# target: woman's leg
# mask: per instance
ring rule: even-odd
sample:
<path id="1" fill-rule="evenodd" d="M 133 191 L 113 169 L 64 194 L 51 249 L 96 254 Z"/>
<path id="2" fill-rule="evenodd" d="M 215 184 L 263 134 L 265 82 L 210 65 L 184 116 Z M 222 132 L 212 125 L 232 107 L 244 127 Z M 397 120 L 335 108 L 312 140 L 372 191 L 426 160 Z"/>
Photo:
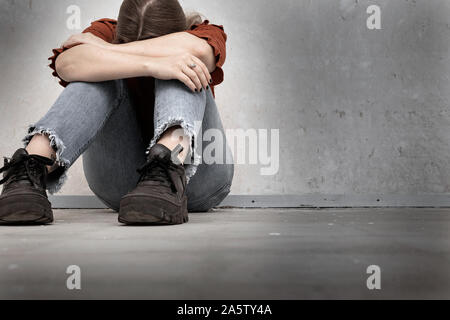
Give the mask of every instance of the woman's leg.
<path id="1" fill-rule="evenodd" d="M 232 155 L 226 140 L 225 134 L 217 106 L 210 90 L 205 90 L 199 93 L 192 93 L 180 82 L 176 80 L 167 81 L 155 80 L 155 113 L 154 120 L 155 134 L 150 144 L 149 149 L 156 143 L 161 143 L 161 138 L 167 132 L 167 128 L 179 127 L 183 129 L 169 133 L 173 141 L 189 141 L 194 152 L 187 153 L 185 161 L 186 176 L 188 183 L 186 189 L 188 201 L 187 205 L 189 211 L 206 211 L 220 203 L 230 191 L 234 170 Z M 210 139 L 212 134 L 216 148 L 212 156 L 218 159 L 217 164 L 209 159 L 202 159 L 209 156 L 211 150 L 208 143 L 202 141 L 206 135 Z M 170 150 L 176 144 L 165 144 Z M 215 151 L 221 155 L 214 155 Z"/>
<path id="2" fill-rule="evenodd" d="M 36 123 L 29 126 L 27 136 L 22 140 L 26 148 L 36 134 L 43 134 L 48 136 L 51 145 L 55 151 L 58 167 L 47 176 L 47 190 L 52 194 L 60 190 L 66 179 L 66 172 L 75 161 L 88 147 L 111 116 L 124 102 L 126 95 L 126 88 L 122 81 L 108 81 L 95 83 L 77 82 L 72 83 L 67 86 L 47 113 Z M 30 152 L 40 147 L 30 145 Z"/>
<path id="3" fill-rule="evenodd" d="M 51 204 L 48 200 L 46 191 L 53 193 L 59 190 L 63 185 L 67 170 L 73 163 L 86 149 L 112 115 L 124 105 L 126 91 L 122 81 L 110 81 L 99 83 L 72 83 L 65 89 L 47 113 L 36 124 L 30 125 L 27 136 L 23 139 L 26 149 L 20 147 L 8 161 L 6 157 L 4 165 L 0 170 L 4 175 L 0 182 L 4 186 L 0 195 L 0 224 L 43 224 L 53 222 L 53 217 Z M 48 166 L 56 169 L 48 173 Z M 57 159 L 57 166 L 54 161 L 53 157 Z"/>
<path id="4" fill-rule="evenodd" d="M 137 170 L 146 160 L 146 156 L 145 152 L 148 142 L 144 140 L 140 126 L 146 123 L 145 119 L 138 121 L 135 109 L 130 99 L 124 98 L 120 106 L 105 125 L 98 133 L 95 139 L 84 153 L 82 158 L 84 173 L 89 186 L 93 193 L 105 204 L 113 210 L 118 211 L 121 197 L 136 186 L 139 176 Z M 152 119 L 147 120 L 151 124 Z"/>
<path id="5" fill-rule="evenodd" d="M 55 160 L 56 158 L 56 153 L 52 146 L 51 147 L 51 142 L 49 137 L 48 134 L 35 134 L 29 142 L 27 146 L 26 147 L 27 152 L 30 154 L 35 154 L 39 155 Z M 55 167 L 56 166 L 47 166 L 48 172 L 51 172 Z"/>
<path id="6" fill-rule="evenodd" d="M 231 150 L 226 140 L 226 136 L 217 106 L 210 90 L 205 93 L 206 97 L 206 105 L 203 119 L 201 127 L 201 134 L 197 138 L 198 141 L 197 146 L 201 153 L 201 162 L 196 169 L 187 186 L 188 206 L 188 211 L 207 211 L 221 203 L 224 198 L 229 194 L 234 174 L 234 164 Z"/>
<path id="7" fill-rule="evenodd" d="M 122 197 L 120 202 L 119 221 L 128 224 L 158 223 L 177 224 L 188 221 L 188 206 L 191 210 L 200 211 L 205 211 L 216 205 L 228 194 L 233 175 L 233 165 L 231 160 L 224 164 L 216 163 L 202 163 L 202 154 L 205 146 L 201 142 L 202 133 L 211 130 L 219 132 L 223 142 L 217 148 L 217 152 L 225 154 L 222 150 L 228 150 L 223 129 L 217 109 L 210 90 L 193 93 L 182 83 L 176 80 L 164 81 L 155 79 L 154 135 L 147 149 L 147 160 L 140 170 L 140 176 L 135 188 Z M 181 157 L 179 153 L 179 145 L 183 145 L 186 153 Z M 228 151 L 228 160 L 233 159 Z M 179 162 L 184 160 L 184 164 Z"/>

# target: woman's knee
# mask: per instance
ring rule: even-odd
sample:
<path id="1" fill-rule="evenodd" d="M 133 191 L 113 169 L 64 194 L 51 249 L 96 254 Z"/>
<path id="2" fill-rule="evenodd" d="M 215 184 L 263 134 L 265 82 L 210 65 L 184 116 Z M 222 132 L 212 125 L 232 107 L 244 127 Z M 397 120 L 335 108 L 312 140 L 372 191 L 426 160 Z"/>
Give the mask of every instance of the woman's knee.
<path id="1" fill-rule="evenodd" d="M 165 80 L 155 79 L 155 108 L 164 107 L 166 105 L 176 109 L 179 108 L 200 106 L 204 106 L 206 103 L 206 95 L 207 93 L 204 89 L 202 92 L 198 92 L 194 93 L 184 84 L 178 80 Z"/>
<path id="2" fill-rule="evenodd" d="M 111 81 L 90 82 L 78 81 L 72 82 L 67 85 L 65 89 L 78 90 L 84 92 L 88 90 L 99 90 L 103 91 L 106 90 L 110 90 L 115 93 L 120 93 L 123 89 L 123 84 L 124 84 L 122 80 L 109 80 Z"/>
<path id="3" fill-rule="evenodd" d="M 94 82 L 75 82 L 69 83 L 67 87 L 63 91 L 60 96 L 62 99 L 71 101 L 74 103 L 78 103 L 82 102 L 89 105 L 94 106 L 98 104 L 107 104 L 112 106 L 117 104 L 117 102 L 121 101 L 126 92 L 126 85 L 123 80 L 110 80 L 112 81 Z"/>

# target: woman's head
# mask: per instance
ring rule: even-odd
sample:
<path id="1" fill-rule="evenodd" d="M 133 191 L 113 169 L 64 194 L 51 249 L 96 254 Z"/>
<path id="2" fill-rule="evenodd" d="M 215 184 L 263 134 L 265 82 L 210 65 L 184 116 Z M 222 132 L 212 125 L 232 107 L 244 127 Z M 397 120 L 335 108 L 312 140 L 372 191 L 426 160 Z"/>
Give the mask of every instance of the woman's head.
<path id="1" fill-rule="evenodd" d="M 120 9 L 116 33 L 115 43 L 126 43 L 134 41 L 152 38 L 171 33 L 183 31 L 196 23 L 200 23 L 202 18 L 197 14 L 186 16 L 178 0 L 124 0 Z"/>

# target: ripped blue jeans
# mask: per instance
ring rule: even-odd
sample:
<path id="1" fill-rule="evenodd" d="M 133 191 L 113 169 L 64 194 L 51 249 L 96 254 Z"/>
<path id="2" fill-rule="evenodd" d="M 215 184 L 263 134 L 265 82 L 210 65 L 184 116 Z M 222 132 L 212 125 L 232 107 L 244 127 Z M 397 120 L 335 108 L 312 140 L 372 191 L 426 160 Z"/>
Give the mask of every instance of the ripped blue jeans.
<path id="1" fill-rule="evenodd" d="M 185 85 L 176 80 L 166 81 L 155 79 L 154 124 L 154 132 L 151 141 L 144 141 L 138 117 L 125 80 L 118 80 L 94 83 L 76 82 L 69 84 L 63 91 L 49 111 L 36 123 L 28 126 L 28 133 L 23 140 L 25 147 L 36 133 L 44 133 L 49 136 L 51 145 L 56 152 L 58 168 L 49 174 L 47 182 L 47 191 L 52 194 L 60 190 L 66 179 L 69 167 L 82 155 L 84 172 L 90 189 L 103 203 L 113 210 L 118 211 L 121 197 L 136 187 L 139 175 L 135 170 L 145 163 L 148 150 L 168 127 L 177 125 L 182 127 L 185 134 L 192 138 L 192 147 L 185 163 L 187 181 L 188 211 L 206 211 L 220 203 L 230 191 L 234 170 L 232 156 L 225 135 L 219 113 L 210 89 L 195 93 L 191 92 Z M 202 161 L 204 149 L 208 145 L 202 141 L 203 134 L 211 129 L 222 134 L 221 150 L 214 150 L 224 155 L 224 159 L 215 163 Z"/>

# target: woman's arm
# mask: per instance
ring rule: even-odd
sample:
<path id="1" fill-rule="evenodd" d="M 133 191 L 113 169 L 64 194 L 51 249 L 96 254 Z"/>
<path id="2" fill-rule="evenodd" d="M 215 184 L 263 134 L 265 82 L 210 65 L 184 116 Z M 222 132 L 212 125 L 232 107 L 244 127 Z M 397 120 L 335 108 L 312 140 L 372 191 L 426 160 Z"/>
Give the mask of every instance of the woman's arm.
<path id="1" fill-rule="evenodd" d="M 179 54 L 187 52 L 199 58 L 206 66 L 211 74 L 216 68 L 215 59 L 213 49 L 206 40 L 185 32 L 178 32 L 151 39 L 132 42 L 124 44 L 107 44 L 111 49 L 118 52 L 140 55 L 157 57 L 162 56 L 167 56 Z"/>
<path id="2" fill-rule="evenodd" d="M 206 66 L 210 74 L 216 69 L 216 64 L 213 49 L 206 40 L 185 32 L 178 32 L 154 38 L 122 44 L 113 44 L 105 41 L 97 37 L 90 33 L 82 33 L 71 36 L 62 46 L 69 48 L 81 44 L 90 44 L 100 48 L 121 53 L 144 56 L 155 57 L 164 57 L 188 53 L 200 59 Z"/>
<path id="3" fill-rule="evenodd" d="M 148 76 L 164 80 L 177 79 L 183 82 L 193 91 L 200 91 L 202 87 L 206 88 L 210 79 L 209 73 L 206 67 L 200 59 L 188 53 L 177 54 L 166 57 L 154 57 L 125 53 L 103 48 L 89 44 L 79 44 L 65 51 L 59 55 L 56 61 L 56 70 L 59 76 L 64 80 L 68 82 L 78 81 L 95 82 L 134 77 Z M 187 66 L 193 62 L 198 66 L 192 69 Z"/>
<path id="4" fill-rule="evenodd" d="M 79 81 L 85 81 L 92 82 L 112 80 L 122 78 L 145 76 L 149 75 L 145 65 L 148 60 L 142 57 L 113 52 L 95 47 L 87 44 L 83 44 L 74 47 L 60 54 L 56 61 L 56 70 L 59 76 L 64 80 L 68 82 Z"/>

